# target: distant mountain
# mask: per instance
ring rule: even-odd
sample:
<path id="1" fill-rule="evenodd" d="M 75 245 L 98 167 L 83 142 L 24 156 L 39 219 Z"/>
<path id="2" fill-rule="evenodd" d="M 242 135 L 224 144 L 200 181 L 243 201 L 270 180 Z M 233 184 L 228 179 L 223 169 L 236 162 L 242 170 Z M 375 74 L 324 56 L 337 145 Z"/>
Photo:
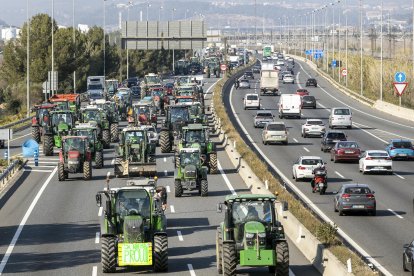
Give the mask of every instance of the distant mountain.
<path id="1" fill-rule="evenodd" d="M 3 26 L 7 26 L 8 24 L 4 21 L 1 19 L 0 20 L 0 26 L 3 25 Z"/>

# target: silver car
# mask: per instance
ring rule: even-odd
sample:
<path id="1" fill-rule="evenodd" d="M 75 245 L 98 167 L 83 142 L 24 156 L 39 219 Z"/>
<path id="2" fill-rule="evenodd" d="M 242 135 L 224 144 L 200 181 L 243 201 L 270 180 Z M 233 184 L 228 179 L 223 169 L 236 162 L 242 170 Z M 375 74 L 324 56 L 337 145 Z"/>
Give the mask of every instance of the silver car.
<path id="1" fill-rule="evenodd" d="M 326 130 L 325 126 L 322 120 L 318 119 L 307 119 L 307 120 L 302 126 L 302 133 L 301 131 L 302 137 L 307 138 L 305 137 L 312 136 L 323 137 L 324 133 L 325 135 Z"/>
<path id="2" fill-rule="evenodd" d="M 293 75 L 289 74 L 287 74 L 283 76 L 283 81 L 284 85 L 285 83 L 289 83 L 294 84 L 294 79 Z"/>
<path id="3" fill-rule="evenodd" d="M 239 86 L 239 88 L 245 88 L 250 89 L 251 87 L 250 88 L 250 84 L 249 80 L 245 79 L 241 79 L 239 83 L 240 83 Z"/>
<path id="4" fill-rule="evenodd" d="M 282 122 L 270 122 L 265 125 L 263 130 L 262 133 L 262 143 L 266 145 L 270 143 L 281 143 L 287 145 L 288 143 L 288 133 L 285 124 Z"/>
<path id="5" fill-rule="evenodd" d="M 369 186 L 365 184 L 344 184 L 341 188 L 336 194 L 334 200 L 334 208 L 335 212 L 339 212 L 340 217 L 346 212 L 355 212 L 362 211 L 374 216 L 376 215 L 376 200 L 374 194 L 375 192 L 371 190 Z"/>
<path id="6" fill-rule="evenodd" d="M 258 111 L 257 111 L 255 116 L 254 119 L 254 127 L 257 128 L 259 127 L 260 128 L 264 127 L 266 123 L 273 122 L 274 120 L 274 115 L 269 111 L 264 110 L 260 110 Z"/>

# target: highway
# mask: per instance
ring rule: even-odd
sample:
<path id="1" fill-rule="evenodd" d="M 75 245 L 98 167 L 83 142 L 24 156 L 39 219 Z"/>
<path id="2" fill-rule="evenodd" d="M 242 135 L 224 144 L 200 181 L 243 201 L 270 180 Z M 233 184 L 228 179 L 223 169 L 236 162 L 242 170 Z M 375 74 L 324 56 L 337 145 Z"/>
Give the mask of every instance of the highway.
<path id="1" fill-rule="evenodd" d="M 307 118 L 318 118 L 323 120 L 328 130 L 328 118 L 330 108 L 345 106 L 351 107 L 353 111 L 353 128 L 349 130 L 342 130 L 348 135 L 348 140 L 358 142 L 362 150 L 377 149 L 385 149 L 385 144 L 389 139 L 401 137 L 414 140 L 414 123 L 394 117 L 371 108 L 350 98 L 336 89 L 321 77 L 317 77 L 315 72 L 305 63 L 297 61 L 294 68 L 296 80 L 294 84 L 280 84 L 282 94 L 293 93 L 299 88 L 305 88 L 305 81 L 311 76 L 316 77 L 318 81 L 318 88 L 308 87 L 308 91 L 317 98 L 318 109 L 302 109 L 302 119 L 284 119 L 289 135 L 289 145 L 262 145 L 261 130 L 253 127 L 253 117 L 257 110 L 243 110 L 243 98 L 246 93 L 259 92 L 259 82 L 260 76 L 256 73 L 252 85 L 252 89 L 233 89 L 225 91 L 224 102 L 233 122 L 247 142 L 247 134 L 253 142 L 249 141 L 250 146 L 260 150 L 283 174 L 286 178 L 311 200 L 311 205 L 319 209 L 333 221 L 387 271 L 392 275 L 402 275 L 402 261 L 401 254 L 403 244 L 411 242 L 413 238 L 412 230 L 414 225 L 413 208 L 414 182 L 413 184 L 414 163 L 407 161 L 393 161 L 394 175 L 362 175 L 358 170 L 358 164 L 344 163 L 332 163 L 329 154 L 320 151 L 320 138 L 301 138 L 301 126 Z M 338 213 L 334 213 L 333 198 L 333 191 L 337 191 L 343 183 L 360 183 L 369 184 L 374 191 L 377 199 L 377 217 L 372 217 L 358 214 L 339 217 Z M 301 156 L 305 155 L 320 156 L 327 162 L 328 176 L 328 187 L 327 194 L 322 196 L 311 192 L 310 182 L 297 182 L 292 179 L 292 164 Z M 275 116 L 275 120 L 279 122 L 277 106 L 279 96 L 261 96 L 261 108 L 271 110 Z"/>
<path id="2" fill-rule="evenodd" d="M 2 261 L 0 265 L 0 273 L 22 275 L 102 275 L 100 261 L 100 229 L 99 224 L 102 219 L 102 209 L 97 207 L 95 201 L 96 192 L 104 189 L 107 175 L 111 176 L 110 187 L 120 187 L 125 185 L 125 180 L 112 178 L 113 174 L 114 144 L 104 152 L 105 164 L 104 168 L 93 171 L 93 180 L 83 181 L 80 174 L 70 175 L 70 179 L 63 182 L 57 181 L 57 155 L 45 158 L 41 152 L 39 167 L 35 168 L 31 159 L 15 183 L 0 194 L 0 257 Z M 229 187 L 233 188 L 236 193 L 248 193 L 249 191 L 228 158 L 222 147 L 218 146 L 218 154 L 222 174 L 209 175 L 209 196 L 203 199 L 198 196 L 185 196 L 175 199 L 173 179 L 174 171 L 173 154 L 161 154 L 158 147 L 157 152 L 158 185 L 166 186 L 168 194 L 168 208 L 166 213 L 168 221 L 169 263 L 169 271 L 165 275 L 217 275 L 216 269 L 215 232 L 218 225 L 225 215 L 216 213 L 216 204 L 223 201 L 225 195 L 231 194 Z M 289 241 L 291 271 L 291 275 L 319 275 L 311 265 L 295 247 L 293 242 Z M 30 128 L 14 135 L 17 139 L 12 141 L 12 155 L 19 154 L 22 142 L 30 137 Z M 239 270 L 244 275 L 268 274 L 265 268 L 249 269 Z M 207 91 L 218 79 L 210 79 L 203 89 Z M 135 273 L 133 269 L 120 269 L 123 274 Z M 205 104 L 209 104 L 209 94 Z M 217 134 L 214 139 L 218 141 Z"/>

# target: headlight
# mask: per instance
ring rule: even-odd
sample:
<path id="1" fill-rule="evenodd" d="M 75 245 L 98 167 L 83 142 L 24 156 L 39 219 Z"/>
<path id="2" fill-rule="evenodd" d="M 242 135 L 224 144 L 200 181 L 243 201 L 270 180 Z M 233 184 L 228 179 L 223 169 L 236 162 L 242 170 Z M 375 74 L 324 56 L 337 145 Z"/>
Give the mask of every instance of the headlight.
<path id="1" fill-rule="evenodd" d="M 262 233 L 258 233 L 258 237 L 261 238 L 265 238 L 266 237 L 266 233 L 264 232 Z"/>
<path id="2" fill-rule="evenodd" d="M 245 237 L 246 235 L 246 238 L 250 238 L 250 239 L 254 237 L 256 235 L 253 233 L 246 233 Z"/>

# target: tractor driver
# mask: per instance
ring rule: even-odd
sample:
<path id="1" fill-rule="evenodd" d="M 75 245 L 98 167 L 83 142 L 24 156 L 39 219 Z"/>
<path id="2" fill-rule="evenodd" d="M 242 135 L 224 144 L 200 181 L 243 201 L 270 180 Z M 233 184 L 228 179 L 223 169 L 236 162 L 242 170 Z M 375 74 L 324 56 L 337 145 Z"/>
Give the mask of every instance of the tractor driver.
<path id="1" fill-rule="evenodd" d="M 257 211 L 255 207 L 250 205 L 248 207 L 247 213 L 245 219 L 245 221 L 257 221 L 259 220 L 259 216 Z"/>
<path id="2" fill-rule="evenodd" d="M 129 215 L 131 211 L 136 211 L 137 213 L 139 209 L 139 205 L 136 199 L 132 198 L 127 198 L 122 194 L 120 194 L 119 199 L 120 214 L 124 217 L 124 216 Z"/>

